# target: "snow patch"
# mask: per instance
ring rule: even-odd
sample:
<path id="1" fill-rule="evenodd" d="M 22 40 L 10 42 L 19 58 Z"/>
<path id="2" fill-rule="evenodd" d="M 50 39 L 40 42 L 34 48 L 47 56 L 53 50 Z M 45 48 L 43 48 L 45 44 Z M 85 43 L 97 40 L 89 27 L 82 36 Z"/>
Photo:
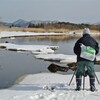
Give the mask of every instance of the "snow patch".
<path id="1" fill-rule="evenodd" d="M 73 80 L 70 86 L 68 84 L 72 76 L 73 75 L 65 75 L 50 73 L 42 73 L 33 75 L 32 74 L 28 75 L 25 77 L 23 79 L 20 83 L 11 87 L 12 88 L 4 89 L 0 90 L 0 99 L 3 100 L 90 100 L 88 99 L 93 100 L 99 100 L 100 98 L 100 86 L 97 82 L 96 80 L 96 87 L 98 90 L 99 91 L 91 92 L 89 89 L 89 81 L 88 77 L 85 78 L 86 82 L 85 80 L 85 90 L 77 91 L 75 91 L 76 84 L 75 79 L 75 77 Z M 100 72 L 96 73 L 98 75 L 96 76 L 100 76 Z M 100 78 L 99 79 L 100 81 Z"/>

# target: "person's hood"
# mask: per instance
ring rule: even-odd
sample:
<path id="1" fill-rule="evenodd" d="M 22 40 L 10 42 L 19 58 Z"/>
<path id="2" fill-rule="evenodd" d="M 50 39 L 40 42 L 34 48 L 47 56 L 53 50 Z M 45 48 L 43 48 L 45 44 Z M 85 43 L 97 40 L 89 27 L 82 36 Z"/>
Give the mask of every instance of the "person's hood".
<path id="1" fill-rule="evenodd" d="M 88 34 L 90 34 L 90 32 L 89 28 L 84 28 L 83 31 L 83 35 Z"/>

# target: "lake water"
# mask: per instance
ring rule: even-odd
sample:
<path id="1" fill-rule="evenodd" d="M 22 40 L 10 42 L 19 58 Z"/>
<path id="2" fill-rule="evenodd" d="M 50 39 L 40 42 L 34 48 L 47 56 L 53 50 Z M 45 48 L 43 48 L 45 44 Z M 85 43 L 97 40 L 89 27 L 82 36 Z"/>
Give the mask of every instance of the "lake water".
<path id="1" fill-rule="evenodd" d="M 50 62 L 37 59 L 35 59 L 33 54 L 21 53 L 14 52 L 12 51 L 0 50 L 0 88 L 5 88 L 13 85 L 16 79 L 23 75 L 30 74 L 34 74 L 42 72 L 46 72 L 50 73 L 49 72 L 47 69 L 47 67 L 52 63 Z M 0 40 L 0 42 L 8 41 L 10 42 L 22 44 L 26 44 L 39 45 L 52 45 L 59 46 L 59 48 L 56 52 L 56 53 L 69 54 L 75 54 L 73 53 L 73 49 L 74 43 L 77 41 L 75 40 L 71 40 L 59 41 L 45 40 L 41 40 L 19 39 L 9 40 L 11 39 L 2 39 L 4 40 Z M 95 67 L 96 71 L 100 71 L 100 67 L 98 66 Z M 61 74 L 67 74 L 72 72 L 67 72 L 65 73 L 65 72 Z M 100 42 L 98 39 L 97 41 L 100 43 Z M 100 53 L 99 54 L 100 56 Z"/>

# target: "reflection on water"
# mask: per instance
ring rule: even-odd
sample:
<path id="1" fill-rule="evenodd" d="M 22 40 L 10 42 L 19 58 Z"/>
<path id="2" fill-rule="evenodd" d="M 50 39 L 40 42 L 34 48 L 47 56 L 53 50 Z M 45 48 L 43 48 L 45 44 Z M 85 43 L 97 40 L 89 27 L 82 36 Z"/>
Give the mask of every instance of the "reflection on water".
<path id="1" fill-rule="evenodd" d="M 33 74 L 43 72 L 50 72 L 47 69 L 47 67 L 52 63 L 50 62 L 44 61 L 36 59 L 35 59 L 33 54 L 22 53 L 18 53 L 10 51 L 0 50 L 0 88 L 2 88 L 10 86 L 13 84 L 14 84 L 15 80 L 19 77 L 26 74 Z M 16 43 L 21 44 L 25 44 L 42 45 L 55 45 L 61 47 L 55 52 L 57 53 L 70 54 L 74 54 L 73 52 L 73 48 L 74 44 L 76 41 L 77 40 L 60 41 L 44 40 L 43 41 L 24 39 L 17 39 L 13 40 L 8 39 L 4 40 L 0 40 L 0 42 L 2 42 L 7 41 Z M 97 65 L 95 69 L 100 71 L 100 69 Z M 69 74 L 67 73 L 62 73 L 65 74 Z"/>

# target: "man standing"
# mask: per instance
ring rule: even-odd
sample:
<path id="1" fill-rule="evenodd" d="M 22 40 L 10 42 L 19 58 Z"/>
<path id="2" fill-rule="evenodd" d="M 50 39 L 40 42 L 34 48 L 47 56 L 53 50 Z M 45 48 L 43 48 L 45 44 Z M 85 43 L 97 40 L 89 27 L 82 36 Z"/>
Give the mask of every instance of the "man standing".
<path id="1" fill-rule="evenodd" d="M 97 42 L 94 38 L 90 36 L 90 32 L 89 28 L 84 28 L 83 32 L 83 36 L 76 42 L 74 48 L 74 52 L 77 56 L 77 63 L 76 78 L 76 91 L 82 90 L 81 89 L 82 74 L 83 76 L 86 68 L 87 71 L 86 71 L 89 76 L 90 82 L 90 89 L 91 91 L 95 91 L 95 73 L 94 66 L 94 62 L 96 59 L 96 58 L 92 60 L 81 57 L 80 58 L 82 48 L 81 50 L 81 47 L 83 45 L 88 46 L 94 49 L 95 51 L 95 55 L 97 55 L 99 51 L 99 47 Z"/>

